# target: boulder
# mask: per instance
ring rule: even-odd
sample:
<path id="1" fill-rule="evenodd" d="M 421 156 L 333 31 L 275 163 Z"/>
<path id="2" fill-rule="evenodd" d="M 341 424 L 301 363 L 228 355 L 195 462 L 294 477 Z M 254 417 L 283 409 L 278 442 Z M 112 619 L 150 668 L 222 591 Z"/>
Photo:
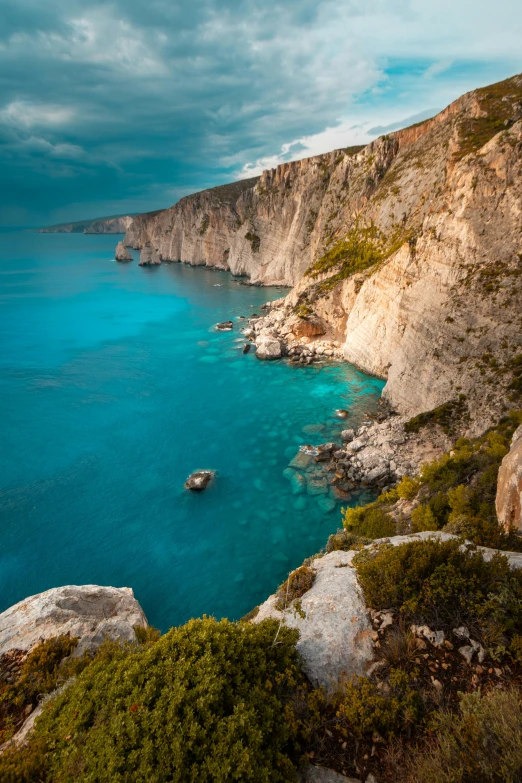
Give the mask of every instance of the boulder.
<path id="1" fill-rule="evenodd" d="M 215 470 L 197 470 L 188 477 L 184 484 L 185 488 L 193 491 L 200 492 L 206 488 L 215 475 Z"/>
<path id="2" fill-rule="evenodd" d="M 28 650 L 42 640 L 66 634 L 80 638 L 74 654 L 78 655 L 95 649 L 106 639 L 136 642 L 135 626 L 146 628 L 148 624 L 144 613 L 130 588 L 119 588 L 90 585 L 54 588 L 25 599 L 0 614 L 0 656 L 12 649 Z"/>
<path id="3" fill-rule="evenodd" d="M 297 628 L 300 633 L 297 648 L 302 656 L 304 671 L 315 686 L 322 686 L 330 693 L 335 692 L 340 681 L 349 679 L 353 675 L 363 674 L 373 658 L 372 629 L 355 572 L 351 565 L 355 552 L 336 551 L 314 560 L 311 566 L 316 571 L 316 578 L 310 589 L 300 598 L 299 613 L 292 602 L 283 612 L 276 608 L 277 596 L 273 595 L 261 605 L 253 623 L 269 617 L 284 621 L 288 627 Z"/>
<path id="4" fill-rule="evenodd" d="M 128 262 L 133 260 L 131 255 L 129 251 L 125 246 L 121 240 L 116 247 L 115 256 L 115 260 L 121 262 Z"/>
<path id="5" fill-rule="evenodd" d="M 325 334 L 326 330 L 324 323 L 319 318 L 313 317 L 303 317 L 293 316 L 287 323 L 288 326 L 295 338 L 309 337 L 317 337 Z"/>
<path id="6" fill-rule="evenodd" d="M 352 429 L 346 429 L 341 432 L 341 436 L 342 440 L 346 442 L 350 442 L 354 440 L 355 436 L 355 431 Z"/>
<path id="7" fill-rule="evenodd" d="M 245 343 L 242 349 L 242 353 L 244 354 L 248 354 L 250 352 L 251 348 L 251 344 L 249 343 Z"/>
<path id="8" fill-rule="evenodd" d="M 497 483 L 496 508 L 498 519 L 507 531 L 512 530 L 522 530 L 522 424 L 514 433 L 510 450 L 503 460 L 499 470 Z"/>
<path id="9" fill-rule="evenodd" d="M 231 331 L 233 328 L 233 322 L 229 320 L 228 321 L 222 322 L 216 324 L 216 329 L 217 329 L 221 331 Z"/>
<path id="10" fill-rule="evenodd" d="M 282 355 L 282 346 L 280 341 L 272 337 L 264 335 L 258 338 L 257 343 L 256 356 L 260 359 L 279 359 Z"/>

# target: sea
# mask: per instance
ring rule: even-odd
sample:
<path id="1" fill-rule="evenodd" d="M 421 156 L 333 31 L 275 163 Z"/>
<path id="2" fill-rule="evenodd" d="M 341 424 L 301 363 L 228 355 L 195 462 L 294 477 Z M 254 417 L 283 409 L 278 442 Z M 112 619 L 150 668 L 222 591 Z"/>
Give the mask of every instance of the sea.
<path id="1" fill-rule="evenodd" d="M 359 426 L 365 414 L 375 412 L 384 383 L 342 362 L 300 368 L 285 361 L 259 361 L 253 351 L 243 355 L 245 318 L 259 312 L 263 303 L 283 296 L 288 289 L 253 287 L 227 273 L 181 264 L 140 268 L 137 253 L 129 264 L 114 262 L 115 235 L 47 234 L 5 229 L 0 235 L 0 611 L 32 594 L 67 584 L 93 584 L 132 587 L 151 624 L 164 631 L 202 614 L 238 619 L 269 596 L 295 567 L 325 546 L 328 536 L 341 526 L 341 507 L 367 501 L 368 495 L 356 494 L 346 503 L 329 503 L 288 480 L 288 464 L 303 444 L 339 439 L 342 428 Z M 217 477 L 203 493 L 193 493 L 182 487 L 188 475 L 196 469 L 215 469 Z M 219 332 L 215 323 L 232 319 L 233 331 Z M 348 419 L 339 420 L 334 411 L 348 409 Z"/>

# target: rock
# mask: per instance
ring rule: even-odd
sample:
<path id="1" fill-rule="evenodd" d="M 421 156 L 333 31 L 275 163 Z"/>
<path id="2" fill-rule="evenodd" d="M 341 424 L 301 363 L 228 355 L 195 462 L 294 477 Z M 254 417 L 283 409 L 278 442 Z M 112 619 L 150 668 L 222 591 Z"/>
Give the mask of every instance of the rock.
<path id="1" fill-rule="evenodd" d="M 0 655 L 12 649 L 27 650 L 42 640 L 68 633 L 80 638 L 74 654 L 79 655 L 97 648 L 105 638 L 124 641 L 136 641 L 134 626 L 148 627 L 147 620 L 131 589 L 89 585 L 54 588 L 25 599 L 0 614 Z"/>
<path id="2" fill-rule="evenodd" d="M 289 464 L 291 468 L 300 469 L 304 469 L 308 467 L 313 461 L 312 455 L 300 450 L 292 459 Z"/>
<path id="3" fill-rule="evenodd" d="M 299 783 L 361 783 L 360 779 L 349 778 L 330 769 L 313 765 L 309 765 L 300 771 Z"/>
<path id="4" fill-rule="evenodd" d="M 459 647 L 458 652 L 464 657 L 468 664 L 471 664 L 473 657 L 475 653 L 475 648 L 470 645 Z"/>
<path id="5" fill-rule="evenodd" d="M 502 461 L 498 475 L 496 501 L 496 508 L 498 519 L 507 531 L 512 530 L 522 531 L 522 424 L 514 433 L 510 450 Z"/>
<path id="6" fill-rule="evenodd" d="M 261 336 L 257 341 L 256 357 L 260 359 L 279 359 L 282 355 L 282 346 L 280 341 L 270 336 Z"/>
<path id="7" fill-rule="evenodd" d="M 346 429 L 341 432 L 341 437 L 343 441 L 348 442 L 353 441 L 353 440 L 355 436 L 355 431 L 352 429 Z"/>
<path id="8" fill-rule="evenodd" d="M 115 256 L 115 260 L 120 262 L 124 262 L 133 261 L 132 256 L 129 251 L 125 246 L 121 240 L 116 247 Z"/>
<path id="9" fill-rule="evenodd" d="M 308 474 L 306 478 L 308 494 L 314 496 L 328 493 L 328 484 L 325 476 L 321 476 Z"/>
<path id="10" fill-rule="evenodd" d="M 304 477 L 299 473 L 294 471 L 290 479 L 291 490 L 293 494 L 299 494 L 306 489 L 306 481 Z"/>
<path id="11" fill-rule="evenodd" d="M 373 469 L 364 477 L 366 482 L 369 484 L 377 484 L 387 478 L 389 474 L 388 468 L 381 466 Z"/>
<path id="12" fill-rule="evenodd" d="M 343 419 L 348 417 L 349 413 L 349 411 L 345 409 L 336 409 L 335 414 L 337 418 Z"/>
<path id="13" fill-rule="evenodd" d="M 361 439 L 363 438 L 358 437 L 347 444 L 346 448 L 353 452 L 357 452 L 361 450 L 365 447 L 366 443 L 366 439 Z"/>
<path id="14" fill-rule="evenodd" d="M 251 349 L 251 344 L 249 343 L 245 343 L 247 344 L 244 344 L 242 351 L 243 354 L 247 354 L 249 353 Z"/>
<path id="15" fill-rule="evenodd" d="M 459 627 L 453 629 L 453 633 L 459 638 L 465 640 L 465 639 L 469 639 L 470 635 L 470 633 L 467 627 L 463 626 L 459 626 Z"/>
<path id="16" fill-rule="evenodd" d="M 233 328 L 233 322 L 229 320 L 230 321 L 221 322 L 216 324 L 216 329 L 220 330 L 221 331 L 231 331 Z"/>
<path id="17" fill-rule="evenodd" d="M 187 479 L 184 484 L 185 488 L 190 490 L 199 492 L 205 489 L 214 477 L 216 472 L 213 470 L 199 470 L 192 473 Z"/>
<path id="18" fill-rule="evenodd" d="M 314 560 L 311 567 L 316 571 L 316 578 L 312 586 L 300 599 L 301 614 L 295 611 L 292 604 L 282 612 L 275 608 L 277 598 L 274 594 L 261 606 L 254 622 L 259 622 L 268 617 L 284 620 L 287 626 L 297 628 L 300 633 L 297 648 L 302 657 L 305 672 L 315 686 L 323 686 L 330 694 L 335 691 L 340 681 L 349 679 L 353 675 L 363 674 L 373 657 L 372 630 L 354 569 L 350 566 L 355 552 L 343 552 L 337 551 Z"/>
<path id="19" fill-rule="evenodd" d="M 141 248 L 139 266 L 152 266 L 161 264 L 161 259 L 157 251 L 149 244 Z"/>
<path id="20" fill-rule="evenodd" d="M 418 626 L 412 625 L 410 629 L 413 634 L 419 637 L 424 638 L 436 647 L 442 647 L 444 643 L 445 636 L 443 631 L 433 631 L 427 626 Z"/>
<path id="21" fill-rule="evenodd" d="M 330 513 L 334 510 L 336 506 L 335 501 L 331 497 L 327 496 L 319 496 L 317 502 L 319 507 L 323 513 Z"/>
<path id="22" fill-rule="evenodd" d="M 288 326 L 295 338 L 310 337 L 322 336 L 326 331 L 325 325 L 320 319 L 313 317 L 294 317 L 288 321 Z"/>

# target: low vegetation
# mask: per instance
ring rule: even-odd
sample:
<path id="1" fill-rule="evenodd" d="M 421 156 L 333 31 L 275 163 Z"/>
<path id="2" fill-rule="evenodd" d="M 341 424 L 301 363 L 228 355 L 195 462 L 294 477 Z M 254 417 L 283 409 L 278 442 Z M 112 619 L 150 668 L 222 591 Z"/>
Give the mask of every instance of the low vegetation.
<path id="1" fill-rule="evenodd" d="M 289 606 L 294 601 L 301 598 L 312 586 L 315 580 L 316 574 L 315 570 L 307 565 L 302 565 L 301 567 L 290 573 L 289 578 L 278 588 L 277 595 L 276 608 L 282 610 Z"/>
<path id="2" fill-rule="evenodd" d="M 100 781 L 158 783 L 165 781 L 194 782 L 213 781 L 291 781 L 296 766 L 298 725 L 290 700 L 303 682 L 294 645 L 298 634 L 269 620 L 255 625 L 202 618 L 170 631 L 158 640 L 145 646 L 106 644 L 72 684 L 46 706 L 27 749 L 7 751 L 0 759 L 0 779 L 5 783 Z"/>
<path id="3" fill-rule="evenodd" d="M 522 538 L 516 532 L 507 532 L 499 525 L 496 514 L 495 501 L 498 470 L 503 457 L 507 454 L 513 433 L 522 420 L 522 412 L 514 412 L 480 437 L 473 439 L 459 438 L 451 450 L 438 459 L 424 465 L 418 478 L 404 477 L 397 487 L 383 494 L 374 502 L 356 509 L 348 509 L 344 512 L 343 523 L 346 533 L 330 537 L 329 550 L 356 548 L 371 539 L 413 532 L 442 530 L 465 538 L 476 544 L 500 549 L 522 551 Z M 406 514 L 396 513 L 394 504 L 403 499 L 412 502 Z M 422 421 L 420 416 L 413 420 L 415 429 L 433 421 Z M 445 419 L 438 416 L 439 424 Z"/>

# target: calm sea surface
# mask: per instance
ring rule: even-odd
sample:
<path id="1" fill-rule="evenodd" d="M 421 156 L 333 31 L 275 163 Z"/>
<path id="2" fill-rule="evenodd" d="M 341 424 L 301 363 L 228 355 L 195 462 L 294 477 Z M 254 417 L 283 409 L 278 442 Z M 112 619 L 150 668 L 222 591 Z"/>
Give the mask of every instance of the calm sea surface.
<path id="1" fill-rule="evenodd" d="M 89 583 L 132 587 L 151 623 L 163 630 L 204 613 L 237 619 L 269 595 L 294 567 L 325 544 L 328 535 L 340 525 L 340 506 L 325 514 L 314 495 L 294 494 L 283 472 L 301 443 L 324 441 L 361 420 L 364 411 L 375 409 L 383 384 L 345 365 L 298 369 L 283 361 L 269 363 L 241 353 L 239 321 L 233 332 L 219 333 L 212 327 L 218 321 L 254 313 L 266 299 L 281 297 L 283 290 L 245 287 L 227 274 L 177 264 L 145 269 L 112 261 L 116 237 L 2 232 L 0 236 L 0 405 L 2 424 L 0 447 L 0 611 L 27 596 L 54 586 Z M 219 478 L 201 495 L 185 492 L 182 486 L 187 475 L 196 468 L 216 468 Z M 333 415 L 338 407 L 350 409 L 350 420 L 341 424 Z M 309 435 L 302 428 L 311 424 L 325 425 L 322 431 Z"/>

